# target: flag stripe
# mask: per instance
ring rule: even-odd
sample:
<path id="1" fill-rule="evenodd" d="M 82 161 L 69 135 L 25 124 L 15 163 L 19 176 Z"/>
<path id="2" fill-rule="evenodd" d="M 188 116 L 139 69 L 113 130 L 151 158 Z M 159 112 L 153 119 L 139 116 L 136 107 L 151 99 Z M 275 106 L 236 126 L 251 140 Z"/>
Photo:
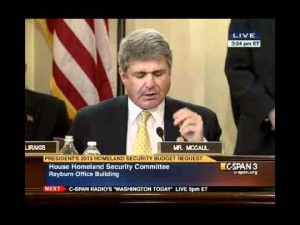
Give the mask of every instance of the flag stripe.
<path id="1" fill-rule="evenodd" d="M 59 26 L 57 26 L 56 31 L 58 37 L 62 44 L 72 56 L 77 63 L 82 69 L 90 79 L 92 82 L 94 76 L 95 70 L 95 66 L 94 61 L 92 57 L 80 41 L 74 34 L 73 32 L 67 25 L 63 20 L 61 20 Z"/>
<path id="2" fill-rule="evenodd" d="M 51 94 L 56 97 L 64 101 L 66 105 L 69 118 L 75 118 L 77 111 L 74 106 L 73 106 L 69 100 L 63 93 L 57 85 L 55 80 L 53 75 L 52 77 L 51 75 L 50 82 Z"/>
<path id="3" fill-rule="evenodd" d="M 107 32 L 108 36 L 109 34 L 109 28 L 108 19 L 102 19 L 104 20 Z"/>
<path id="4" fill-rule="evenodd" d="M 94 27 L 94 23 L 93 19 L 85 19 L 85 20 L 90 27 L 93 32 L 95 31 Z"/>
<path id="5" fill-rule="evenodd" d="M 46 20 L 48 28 L 51 34 L 52 33 L 53 35 L 54 31 L 55 27 L 56 27 L 56 22 L 59 20 L 55 19 L 48 19 Z"/>
<path id="6" fill-rule="evenodd" d="M 75 88 L 76 88 L 88 105 L 97 103 L 99 102 L 99 98 L 97 90 L 94 84 L 88 77 L 77 62 L 74 59 L 57 37 L 55 31 L 54 35 L 54 39 L 55 43 L 54 48 L 54 60 L 62 72 L 69 80 Z M 91 64 L 92 60 L 91 58 L 90 62 L 86 62 Z"/>
<path id="7" fill-rule="evenodd" d="M 97 42 L 94 46 L 97 44 L 97 49 L 102 48 L 102 56 L 104 51 L 108 52 L 108 57 L 102 57 L 106 60 L 102 61 L 99 57 L 97 60 L 97 65 L 93 64 L 92 66 L 92 58 L 89 53 L 85 48 L 82 44 L 77 38 L 77 37 L 72 35 L 72 31 L 70 28 L 70 34 L 64 30 L 66 32 L 59 36 L 67 50 L 72 56 L 78 64 L 82 66 L 82 68 L 94 84 L 98 92 L 98 97 L 97 101 L 105 100 L 111 98 L 113 94 L 110 86 L 112 82 L 108 80 L 107 74 L 110 74 L 104 68 L 103 63 L 108 65 L 110 61 L 106 59 L 110 59 L 109 49 L 107 49 L 105 43 L 107 43 L 107 39 L 106 39 L 101 36 L 106 35 L 106 31 L 104 25 L 103 20 L 100 21 L 103 21 L 95 25 L 100 29 L 96 29 L 97 33 Z M 84 50 L 79 52 L 82 54 L 75 54 L 74 46 L 78 46 L 81 45 L 79 49 Z M 97 102 L 91 102 L 84 97 L 88 104 L 94 104 Z M 84 57 L 86 59 L 83 61 Z M 96 68 L 97 69 L 97 75 L 96 72 Z M 56 31 L 59 32 L 59 30 Z M 94 68 L 94 70 L 91 69 Z"/>
<path id="8" fill-rule="evenodd" d="M 103 20 L 95 19 L 95 34 L 98 38 L 96 40 L 96 47 L 101 60 L 99 60 L 103 65 L 107 79 L 109 80 L 111 92 L 112 94 L 112 90 L 115 89 L 114 86 L 112 70 L 111 57 L 109 46 L 109 40 L 107 35 L 107 31 Z"/>
<path id="9" fill-rule="evenodd" d="M 100 100 L 105 100 L 110 98 L 113 96 L 111 88 L 110 83 L 105 73 L 102 63 L 98 54 L 97 53 L 97 58 L 98 62 L 97 66 L 98 70 L 98 74 L 96 82 L 100 86 L 99 90 Z"/>
<path id="10" fill-rule="evenodd" d="M 78 39 L 84 47 L 94 59 L 94 63 L 96 63 L 96 57 L 95 40 L 95 36 L 93 31 L 90 26 L 86 23 L 86 20 L 80 19 L 64 19 L 64 20 L 69 27 L 72 32 L 74 33 L 76 38 L 78 38 Z"/>
<path id="11" fill-rule="evenodd" d="M 65 76 L 63 73 L 56 64 L 57 63 L 53 62 L 53 76 L 57 85 L 62 92 L 69 100 L 72 105 L 77 109 L 79 109 L 87 105 L 86 101 L 85 101 L 77 90 L 69 81 Z"/>

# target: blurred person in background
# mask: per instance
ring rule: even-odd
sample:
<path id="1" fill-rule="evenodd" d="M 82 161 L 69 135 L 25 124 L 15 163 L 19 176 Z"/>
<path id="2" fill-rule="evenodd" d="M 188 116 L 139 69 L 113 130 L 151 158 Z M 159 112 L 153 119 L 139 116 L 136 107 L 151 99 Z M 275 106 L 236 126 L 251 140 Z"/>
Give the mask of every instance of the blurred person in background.
<path id="1" fill-rule="evenodd" d="M 234 32 L 256 32 L 260 34 L 261 46 L 253 48 L 249 47 L 228 47 L 227 56 L 225 66 L 225 71 L 230 88 L 231 100 L 235 123 L 238 129 L 237 141 L 234 154 L 237 155 L 275 155 L 275 19 L 232 19 L 230 24 L 229 31 Z"/>

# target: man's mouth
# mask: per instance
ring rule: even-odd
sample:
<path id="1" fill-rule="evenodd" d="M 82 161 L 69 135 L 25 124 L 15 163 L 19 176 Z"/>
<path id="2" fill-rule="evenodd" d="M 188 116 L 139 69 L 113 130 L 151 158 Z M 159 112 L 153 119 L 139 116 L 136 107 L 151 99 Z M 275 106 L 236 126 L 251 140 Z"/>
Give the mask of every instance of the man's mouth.
<path id="1" fill-rule="evenodd" d="M 152 96 L 156 95 L 158 93 L 146 93 L 143 95 L 151 97 Z"/>
<path id="2" fill-rule="evenodd" d="M 155 98 L 157 94 L 158 93 L 152 93 L 154 92 L 150 93 L 146 93 L 142 95 L 145 97 L 146 97 L 146 99 L 150 100 Z"/>

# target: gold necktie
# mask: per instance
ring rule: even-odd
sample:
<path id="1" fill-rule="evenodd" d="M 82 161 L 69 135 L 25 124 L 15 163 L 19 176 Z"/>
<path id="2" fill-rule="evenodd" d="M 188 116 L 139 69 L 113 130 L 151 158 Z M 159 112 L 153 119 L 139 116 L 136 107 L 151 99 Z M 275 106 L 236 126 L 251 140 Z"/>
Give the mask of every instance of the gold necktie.
<path id="1" fill-rule="evenodd" d="M 141 114 L 141 122 L 137 132 L 136 138 L 134 146 L 133 154 L 136 155 L 151 155 L 152 153 L 150 140 L 149 135 L 147 131 L 147 125 L 146 123 L 150 116 L 151 115 L 150 112 L 146 111 L 142 111 Z"/>

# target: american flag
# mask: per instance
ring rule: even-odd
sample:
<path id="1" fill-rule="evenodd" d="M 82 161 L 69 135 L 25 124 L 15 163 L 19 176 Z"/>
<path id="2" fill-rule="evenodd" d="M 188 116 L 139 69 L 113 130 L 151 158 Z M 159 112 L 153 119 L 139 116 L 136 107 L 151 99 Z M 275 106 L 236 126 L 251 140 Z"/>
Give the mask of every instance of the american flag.
<path id="1" fill-rule="evenodd" d="M 95 104 L 99 102 L 113 97 L 115 88 L 113 78 L 111 56 L 108 35 L 108 19 L 36 19 L 42 29 L 53 54 L 53 72 L 50 83 L 51 93 L 55 96 L 65 101 L 68 111 L 69 117 L 73 119 L 79 109 L 85 106 Z"/>

